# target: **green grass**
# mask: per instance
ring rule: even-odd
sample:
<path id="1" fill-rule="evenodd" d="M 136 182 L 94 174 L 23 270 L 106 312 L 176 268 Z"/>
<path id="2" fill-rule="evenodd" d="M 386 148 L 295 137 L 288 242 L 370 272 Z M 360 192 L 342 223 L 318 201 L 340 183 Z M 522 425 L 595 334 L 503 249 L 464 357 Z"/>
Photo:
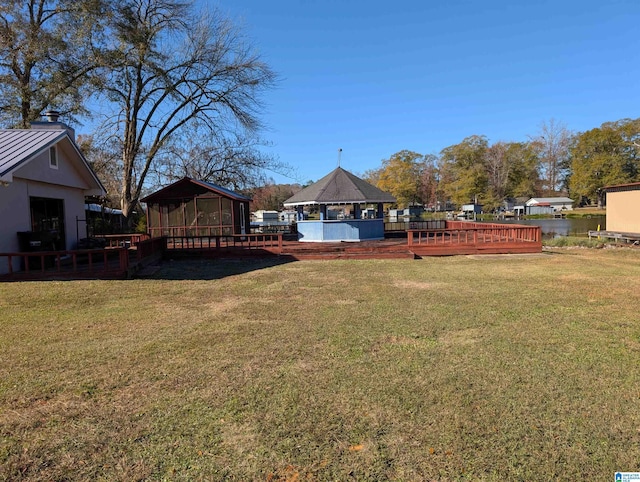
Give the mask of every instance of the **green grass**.
<path id="1" fill-rule="evenodd" d="M 0 284 L 0 480 L 372 480 L 527 480 L 613 480 L 614 471 L 640 471 L 640 252 L 636 249 L 573 249 L 534 255 L 446 257 L 417 260 L 324 261 L 271 264 L 267 261 L 169 262 L 154 280 L 10 283 Z"/>

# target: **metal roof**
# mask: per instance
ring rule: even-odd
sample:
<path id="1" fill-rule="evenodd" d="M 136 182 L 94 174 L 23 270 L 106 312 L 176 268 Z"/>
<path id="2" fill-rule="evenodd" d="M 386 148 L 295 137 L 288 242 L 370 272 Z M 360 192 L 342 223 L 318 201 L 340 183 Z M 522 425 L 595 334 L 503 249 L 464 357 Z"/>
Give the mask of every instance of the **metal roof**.
<path id="1" fill-rule="evenodd" d="M 239 200 L 251 201 L 251 198 L 243 195 L 221 186 L 209 182 L 203 181 L 192 180 L 193 182 L 198 183 L 212 190 L 217 191 L 222 194 L 224 194 L 229 197 L 234 199 Z"/>
<path id="2" fill-rule="evenodd" d="M 339 167 L 315 183 L 297 193 L 284 202 L 285 207 L 300 205 L 323 204 L 381 203 L 395 203 L 396 199 L 390 194 L 372 185 L 340 167 Z"/>
<path id="3" fill-rule="evenodd" d="M 5 176 L 26 163 L 39 153 L 53 145 L 67 135 L 66 131 L 60 130 L 5 129 L 0 129 L 0 178 Z"/>
<path id="4" fill-rule="evenodd" d="M 221 186 L 209 182 L 196 180 L 188 177 L 185 177 L 141 199 L 140 201 L 146 203 L 152 202 L 157 198 L 162 199 L 164 194 L 168 192 L 175 187 L 181 184 L 194 184 L 202 187 L 209 191 L 215 192 L 225 197 L 240 201 L 251 201 L 251 198 L 243 195 Z"/>
<path id="5" fill-rule="evenodd" d="M 636 190 L 640 189 L 640 182 L 636 182 L 632 183 L 622 184 L 607 186 L 603 188 L 606 192 L 616 192 Z"/>
<path id="6" fill-rule="evenodd" d="M 95 190 L 94 194 L 104 195 L 106 190 L 93 170 L 66 129 L 33 128 L 31 129 L 0 129 L 0 180 L 10 182 L 13 178 L 14 171 L 29 162 L 39 154 L 54 145 L 66 139 L 77 154 L 77 158 L 90 175 L 94 183 L 90 190 Z"/>
<path id="7" fill-rule="evenodd" d="M 573 200 L 567 197 L 548 197 L 544 198 L 540 197 L 535 197 L 537 198 L 532 198 L 527 201 L 527 204 L 534 202 L 538 204 L 547 203 L 553 204 L 562 203 L 573 203 Z"/>

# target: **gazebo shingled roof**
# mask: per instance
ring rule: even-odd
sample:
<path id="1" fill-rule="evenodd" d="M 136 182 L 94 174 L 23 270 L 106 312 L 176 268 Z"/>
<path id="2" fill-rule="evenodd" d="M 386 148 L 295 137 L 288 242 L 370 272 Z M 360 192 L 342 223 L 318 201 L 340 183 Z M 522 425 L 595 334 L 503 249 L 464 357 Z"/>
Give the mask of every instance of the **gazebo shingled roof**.
<path id="1" fill-rule="evenodd" d="M 342 168 L 338 167 L 317 182 L 307 187 L 285 201 L 284 206 L 289 207 L 299 205 L 328 204 L 375 203 L 395 203 L 396 199 L 390 194 L 379 189 Z"/>

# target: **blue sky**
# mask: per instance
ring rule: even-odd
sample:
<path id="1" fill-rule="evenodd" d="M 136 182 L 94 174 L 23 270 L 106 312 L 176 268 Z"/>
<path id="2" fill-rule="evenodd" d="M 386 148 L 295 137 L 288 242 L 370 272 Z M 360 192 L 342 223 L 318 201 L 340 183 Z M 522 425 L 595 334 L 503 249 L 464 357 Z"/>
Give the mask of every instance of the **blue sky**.
<path id="1" fill-rule="evenodd" d="M 337 166 L 338 149 L 342 147 L 341 166 L 357 174 L 380 166 L 382 160 L 403 149 L 431 155 L 472 135 L 486 135 L 490 141 L 524 141 L 538 132 L 542 122 L 553 118 L 574 131 L 585 131 L 608 121 L 640 117 L 640 58 L 639 53 L 640 3 L 635 0 L 560 0 L 550 1 L 398 0 L 394 2 L 334 0 L 221 0 L 214 4 L 237 23 L 266 61 L 280 76 L 279 86 L 264 97 L 266 108 L 263 119 L 269 128 L 262 134 L 274 147 L 266 149 L 294 168 L 293 179 L 273 174 L 275 182 L 302 182 L 319 179 Z"/>

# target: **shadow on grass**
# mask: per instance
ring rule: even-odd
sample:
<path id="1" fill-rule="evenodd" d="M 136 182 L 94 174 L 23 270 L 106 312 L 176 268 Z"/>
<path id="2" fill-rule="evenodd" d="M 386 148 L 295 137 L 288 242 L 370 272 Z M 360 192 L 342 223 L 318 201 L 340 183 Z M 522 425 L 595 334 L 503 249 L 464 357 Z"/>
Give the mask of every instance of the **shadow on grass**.
<path id="1" fill-rule="evenodd" d="M 213 280 L 278 266 L 295 261 L 294 258 L 281 256 L 279 257 L 222 258 L 212 259 L 194 259 L 166 260 L 157 266 L 154 272 L 137 278 L 161 280 Z"/>

